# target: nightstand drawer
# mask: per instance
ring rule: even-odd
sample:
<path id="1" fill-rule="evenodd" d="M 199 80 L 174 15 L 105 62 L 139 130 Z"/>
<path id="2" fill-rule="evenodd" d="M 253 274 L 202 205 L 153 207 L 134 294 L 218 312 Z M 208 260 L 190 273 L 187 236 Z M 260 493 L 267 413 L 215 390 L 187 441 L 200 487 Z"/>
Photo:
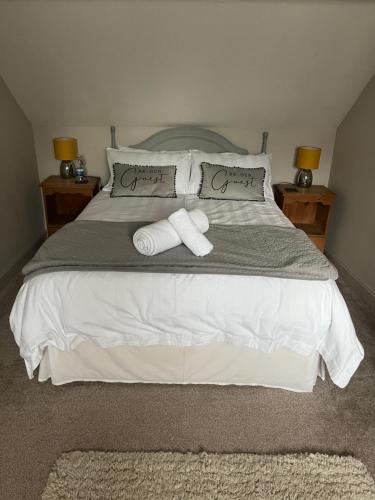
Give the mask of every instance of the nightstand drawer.
<path id="1" fill-rule="evenodd" d="M 62 226 L 48 226 L 47 229 L 47 234 L 48 238 L 50 236 L 59 230 Z"/>
<path id="2" fill-rule="evenodd" d="M 92 196 L 79 193 L 64 193 L 56 192 L 58 193 L 45 194 L 45 200 L 47 212 L 47 219 L 48 225 L 56 226 L 60 226 L 72 221 L 80 214 L 92 198 Z"/>
<path id="3" fill-rule="evenodd" d="M 275 190 L 275 201 L 283 212 L 296 227 L 304 231 L 309 237 L 312 242 L 322 251 L 324 251 L 332 205 L 335 198 L 335 194 L 327 188 L 323 186 L 313 186 L 304 189 L 298 188 L 290 184 L 278 184 L 274 186 Z"/>
<path id="4" fill-rule="evenodd" d="M 76 184 L 74 178 L 70 179 L 63 179 L 58 176 L 50 176 L 41 183 L 44 204 L 47 229 L 48 236 L 50 236 L 64 225 L 76 219 L 100 188 L 100 179 L 97 177 L 87 177 L 87 184 Z"/>
<path id="5" fill-rule="evenodd" d="M 325 238 L 321 236 L 315 236 L 309 235 L 309 239 L 323 252 L 325 247 Z"/>

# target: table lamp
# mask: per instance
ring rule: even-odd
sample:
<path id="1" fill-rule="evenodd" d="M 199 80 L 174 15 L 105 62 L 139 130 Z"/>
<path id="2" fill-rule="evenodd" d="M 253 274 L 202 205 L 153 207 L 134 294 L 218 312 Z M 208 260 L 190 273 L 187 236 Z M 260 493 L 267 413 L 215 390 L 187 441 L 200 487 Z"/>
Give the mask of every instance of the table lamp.
<path id="1" fill-rule="evenodd" d="M 321 148 L 313 147 L 297 147 L 296 167 L 300 169 L 296 179 L 296 184 L 298 187 L 307 188 L 312 185 L 312 179 L 313 179 L 311 170 L 319 168 L 319 164 L 321 152 Z"/>
<path id="2" fill-rule="evenodd" d="M 74 160 L 76 159 L 78 150 L 77 144 L 77 140 L 75 138 L 63 137 L 55 138 L 54 137 L 53 141 L 55 157 L 57 160 L 61 160 L 60 169 L 60 176 L 63 178 L 70 178 L 75 176 L 75 165 Z"/>

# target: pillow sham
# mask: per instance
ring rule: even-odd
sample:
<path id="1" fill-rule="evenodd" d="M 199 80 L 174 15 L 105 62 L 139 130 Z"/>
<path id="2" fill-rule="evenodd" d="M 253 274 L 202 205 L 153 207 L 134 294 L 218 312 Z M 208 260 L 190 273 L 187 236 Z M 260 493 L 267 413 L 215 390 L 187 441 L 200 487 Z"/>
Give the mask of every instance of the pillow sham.
<path id="1" fill-rule="evenodd" d="M 264 201 L 264 180 L 266 172 L 264 168 L 246 168 L 227 166 L 216 164 L 210 164 L 206 162 L 201 162 L 202 176 L 202 183 L 198 195 L 200 199 L 206 199 L 248 201 Z"/>
<path id="2" fill-rule="evenodd" d="M 110 174 L 108 182 L 103 189 L 103 191 L 112 191 L 113 183 L 113 166 L 115 163 L 141 166 L 151 166 L 155 167 L 162 166 L 175 166 L 176 170 L 175 185 L 177 197 L 189 193 L 189 182 L 191 166 L 191 156 L 190 152 L 149 152 L 137 150 L 131 150 L 128 148 L 121 150 L 110 148 L 106 148 L 107 160 Z"/>
<path id="3" fill-rule="evenodd" d="M 188 193 L 198 195 L 202 179 L 202 174 L 201 163 L 204 162 L 211 164 L 216 164 L 228 167 L 253 168 L 264 168 L 265 172 L 264 185 L 264 198 L 274 200 L 274 197 L 272 187 L 270 155 L 266 154 L 250 155 L 242 155 L 234 153 L 206 153 L 202 151 L 191 150 L 192 162 L 189 192 Z"/>
<path id="4" fill-rule="evenodd" d="M 113 184 L 110 197 L 148 197 L 171 198 L 177 198 L 176 192 L 175 182 L 177 167 L 172 165 L 156 166 L 144 166 L 115 163 L 113 166 Z"/>

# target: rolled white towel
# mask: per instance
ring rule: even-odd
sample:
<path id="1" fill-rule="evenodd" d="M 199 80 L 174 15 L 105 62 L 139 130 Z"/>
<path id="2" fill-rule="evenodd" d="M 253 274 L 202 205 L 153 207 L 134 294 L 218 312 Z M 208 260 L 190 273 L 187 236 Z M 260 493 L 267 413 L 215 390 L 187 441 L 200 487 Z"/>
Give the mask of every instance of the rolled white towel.
<path id="1" fill-rule="evenodd" d="M 133 236 L 133 242 L 137 250 L 142 254 L 148 256 L 152 256 L 180 245 L 182 241 L 178 234 L 171 224 L 168 220 L 161 220 L 138 229 Z M 209 226 L 208 218 L 204 212 L 198 209 L 195 209 L 189 212 L 191 219 L 201 232 L 205 232 L 208 230 Z"/>
<path id="2" fill-rule="evenodd" d="M 204 256 L 211 252 L 213 248 L 212 244 L 199 230 L 197 226 L 184 208 L 183 207 L 169 216 L 168 219 L 171 224 L 174 228 L 184 244 L 197 256 Z"/>
<path id="3" fill-rule="evenodd" d="M 188 213 L 190 217 L 201 233 L 204 233 L 208 231 L 209 227 L 209 221 L 207 216 L 202 210 L 198 209 L 194 209 L 188 212 Z"/>

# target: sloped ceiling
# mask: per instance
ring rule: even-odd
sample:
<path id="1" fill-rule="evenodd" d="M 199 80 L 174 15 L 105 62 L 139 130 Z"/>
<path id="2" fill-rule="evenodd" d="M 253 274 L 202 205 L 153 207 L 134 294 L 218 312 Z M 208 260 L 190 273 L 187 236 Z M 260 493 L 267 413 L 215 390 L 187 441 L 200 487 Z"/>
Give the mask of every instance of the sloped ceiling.
<path id="1" fill-rule="evenodd" d="M 112 123 L 124 126 L 164 126 L 189 123 L 217 127 L 337 127 L 375 71 L 375 2 L 355 1 L 126 1 L 36 1 L 0 1 L 0 72 L 33 125 L 59 124 L 73 126 L 94 126 Z"/>

